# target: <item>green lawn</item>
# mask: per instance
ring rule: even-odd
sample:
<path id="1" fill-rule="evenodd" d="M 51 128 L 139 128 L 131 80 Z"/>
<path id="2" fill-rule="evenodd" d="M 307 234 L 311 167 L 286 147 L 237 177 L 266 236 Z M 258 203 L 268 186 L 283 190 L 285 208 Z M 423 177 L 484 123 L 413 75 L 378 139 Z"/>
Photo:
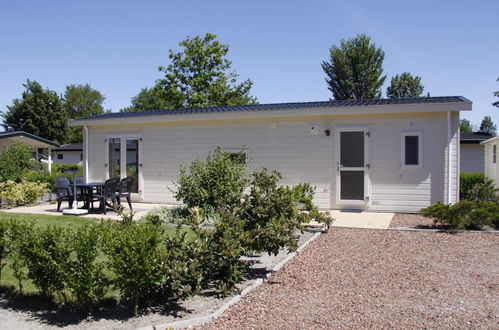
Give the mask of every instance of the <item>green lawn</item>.
<path id="1" fill-rule="evenodd" d="M 75 228 L 83 226 L 86 224 L 96 223 L 101 221 L 101 219 L 93 218 L 86 218 L 71 216 L 62 216 L 19 213 L 9 213 L 0 211 L 0 222 L 5 221 L 34 221 L 36 226 L 47 226 L 51 225 L 62 226 L 68 228 Z M 0 288 L 4 289 L 18 289 L 18 283 L 10 266 L 11 261 L 7 258 L 5 267 L 1 270 L 0 284 Z M 37 290 L 29 280 L 25 280 L 23 283 L 23 293 L 28 294 L 37 293 Z M 172 225 L 164 225 L 165 235 L 169 235 L 175 231 L 175 227 Z M 187 239 L 195 239 L 195 234 L 189 230 L 188 232 Z M 110 290 L 106 296 L 117 296 L 117 291 Z M 98 258 L 101 262 L 105 257 L 104 256 Z"/>

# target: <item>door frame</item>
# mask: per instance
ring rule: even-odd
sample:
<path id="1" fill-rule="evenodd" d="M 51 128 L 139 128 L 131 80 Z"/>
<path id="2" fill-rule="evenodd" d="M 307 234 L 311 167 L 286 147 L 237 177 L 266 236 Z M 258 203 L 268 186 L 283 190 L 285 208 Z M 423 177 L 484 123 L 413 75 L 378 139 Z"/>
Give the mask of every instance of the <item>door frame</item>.
<path id="1" fill-rule="evenodd" d="M 132 193 L 131 195 L 132 199 L 137 200 L 141 200 L 143 196 L 144 191 L 143 187 L 144 183 L 143 174 L 143 133 L 129 132 L 125 132 L 121 133 L 114 133 L 106 134 L 105 143 L 105 176 L 106 180 L 110 178 L 109 173 L 109 142 L 111 138 L 120 138 L 120 180 L 126 177 L 126 140 L 138 140 L 138 158 L 139 164 L 137 164 L 138 175 L 138 193 Z"/>
<path id="2" fill-rule="evenodd" d="M 335 201 L 337 205 L 346 206 L 359 207 L 367 206 L 369 203 L 370 197 L 370 176 L 369 174 L 371 165 L 370 164 L 370 128 L 366 125 L 344 125 L 335 127 L 335 158 L 337 162 L 336 167 L 336 196 Z M 358 168 L 341 168 L 340 162 L 341 152 L 341 132 L 364 132 L 364 164 L 363 168 L 364 176 L 364 200 L 341 200 L 341 170 L 358 170 Z"/>

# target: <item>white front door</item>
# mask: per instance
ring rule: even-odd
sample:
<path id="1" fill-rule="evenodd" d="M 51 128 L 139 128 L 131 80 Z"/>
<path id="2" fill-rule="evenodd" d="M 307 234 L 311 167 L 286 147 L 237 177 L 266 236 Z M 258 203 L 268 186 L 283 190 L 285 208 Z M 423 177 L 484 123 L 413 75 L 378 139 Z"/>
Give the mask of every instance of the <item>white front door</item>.
<path id="1" fill-rule="evenodd" d="M 368 139 L 369 133 L 367 127 L 339 127 L 336 136 L 337 182 L 336 199 L 337 203 L 348 207 L 350 205 L 354 207 L 366 205 L 368 198 L 368 170 L 369 166 L 368 159 Z"/>
<path id="2" fill-rule="evenodd" d="M 113 178 L 124 179 L 122 178 L 131 177 L 134 179 L 132 187 L 132 196 L 136 199 L 140 198 L 143 192 L 142 185 L 143 178 L 142 173 L 142 136 L 135 134 L 120 134 L 118 135 L 109 135 L 106 140 L 106 179 Z"/>

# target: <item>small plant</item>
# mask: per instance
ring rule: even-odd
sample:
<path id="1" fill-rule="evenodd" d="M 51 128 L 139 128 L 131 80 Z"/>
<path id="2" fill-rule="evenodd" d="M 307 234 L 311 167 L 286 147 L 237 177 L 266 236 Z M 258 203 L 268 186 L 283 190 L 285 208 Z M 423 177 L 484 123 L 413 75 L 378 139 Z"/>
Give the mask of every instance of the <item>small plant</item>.
<path id="1" fill-rule="evenodd" d="M 204 209 L 211 208 L 215 210 L 237 202 L 246 186 L 248 181 L 246 172 L 247 162 L 246 158 L 242 152 L 240 157 L 235 157 L 230 152 L 224 151 L 218 146 L 215 150 L 209 153 L 205 161 L 198 159 L 193 161 L 188 168 L 183 166 L 181 167 L 179 180 L 176 184 L 177 190 L 175 196 L 177 200 L 181 201 L 188 207 L 193 207 L 197 206 Z"/>
<path id="2" fill-rule="evenodd" d="M 481 229 L 485 226 L 497 226 L 499 215 L 499 205 L 492 202 L 487 202 L 478 204 L 468 201 L 462 201 L 452 205 L 444 204 L 440 202 L 430 206 L 421 210 L 421 213 L 425 216 L 433 219 L 435 224 L 447 226 L 452 229 L 462 230 Z"/>
<path id="3" fill-rule="evenodd" d="M 91 312 L 95 305 L 103 298 L 108 281 L 104 273 L 104 263 L 96 261 L 99 254 L 103 236 L 102 234 L 101 225 L 92 225 L 80 228 L 72 233 L 70 242 L 71 256 L 68 261 L 67 278 L 67 287 L 76 300 L 81 309 L 87 312 Z"/>
<path id="4" fill-rule="evenodd" d="M 116 277 L 114 283 L 120 291 L 123 298 L 129 301 L 134 316 L 138 315 L 138 308 L 141 298 L 145 297 L 148 292 L 154 291 L 161 282 L 161 261 L 160 252 L 158 247 L 162 239 L 161 233 L 158 227 L 149 223 L 127 221 L 119 224 L 115 224 L 113 229 L 106 244 L 106 253 L 109 258 L 109 267 L 114 273 Z"/>

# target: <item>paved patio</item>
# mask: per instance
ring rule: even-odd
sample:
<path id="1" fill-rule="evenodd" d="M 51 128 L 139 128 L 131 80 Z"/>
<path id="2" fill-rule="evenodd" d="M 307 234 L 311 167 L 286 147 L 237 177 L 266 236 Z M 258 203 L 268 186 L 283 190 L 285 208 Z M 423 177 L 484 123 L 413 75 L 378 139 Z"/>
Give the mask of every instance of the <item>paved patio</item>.
<path id="1" fill-rule="evenodd" d="M 335 219 L 332 226 L 334 227 L 353 228 L 376 229 L 388 229 L 395 213 L 367 212 L 343 211 L 335 210 L 330 212 L 331 216 Z"/>
<path id="2" fill-rule="evenodd" d="M 41 214 L 50 215 L 63 215 L 62 210 L 67 208 L 62 207 L 65 205 L 68 206 L 66 201 L 61 207 L 61 211 L 57 212 L 57 203 L 43 203 L 33 206 L 16 207 L 16 208 L 1 210 L 3 212 L 20 213 Z M 135 203 L 132 203 L 133 210 L 136 212 L 134 218 L 137 220 L 148 213 L 151 210 L 164 205 L 164 204 Z M 108 209 L 106 216 L 102 213 L 91 213 L 86 215 L 82 215 L 81 217 L 90 218 L 100 218 L 116 220 L 121 220 L 117 213 Z M 125 208 L 125 212 L 131 211 L 126 203 L 122 203 Z"/>

